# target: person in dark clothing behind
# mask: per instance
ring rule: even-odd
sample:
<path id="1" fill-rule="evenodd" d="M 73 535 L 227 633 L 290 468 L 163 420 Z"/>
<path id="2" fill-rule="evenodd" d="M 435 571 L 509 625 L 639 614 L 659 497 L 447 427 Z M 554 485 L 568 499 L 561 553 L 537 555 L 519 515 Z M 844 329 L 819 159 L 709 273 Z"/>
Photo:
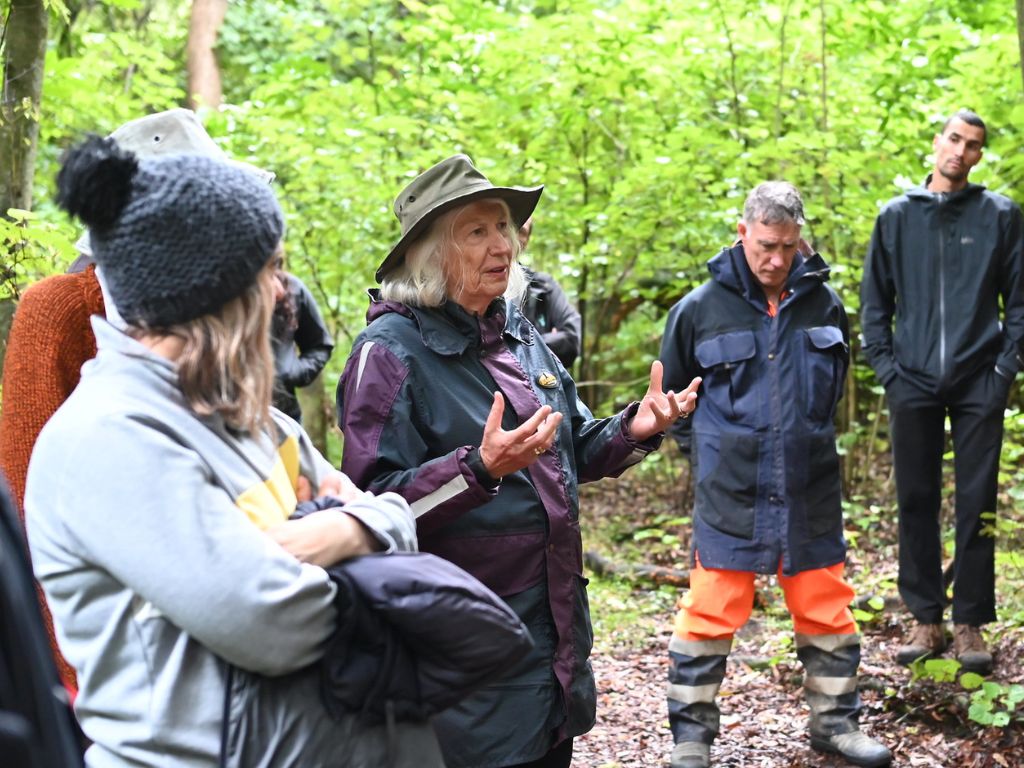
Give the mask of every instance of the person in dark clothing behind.
<path id="1" fill-rule="evenodd" d="M 521 307 L 523 313 L 541 334 L 545 342 L 566 369 L 570 368 L 581 352 L 581 315 L 569 301 L 564 291 L 552 275 L 523 267 L 529 282 Z M 532 233 L 533 221 L 532 216 L 519 228 L 517 236 L 521 251 L 525 250 Z"/>
<path id="2" fill-rule="evenodd" d="M 980 161 L 987 136 L 985 125 L 975 113 L 963 110 L 951 117 L 933 139 L 934 167 L 924 183 L 891 200 L 878 215 L 870 243 L 861 289 L 863 349 L 887 395 L 899 516 L 899 591 L 916 624 L 897 653 L 897 662 L 905 665 L 920 657 L 940 654 L 947 648 L 942 616 L 946 602 L 940 524 L 941 472 L 947 414 L 950 420 L 954 453 L 956 524 L 952 613 L 955 654 L 967 671 L 991 672 L 993 659 L 979 628 L 995 619 L 994 538 L 984 532 L 986 514 L 995 514 L 1004 413 L 1012 381 L 1024 364 L 1024 225 L 1021 208 L 1010 199 L 967 181 L 971 169 Z"/>
<path id="3" fill-rule="evenodd" d="M 297 421 L 301 423 L 301 408 L 295 392 L 295 388 L 308 386 L 322 370 L 330 358 L 334 345 L 333 337 L 325 325 L 314 298 L 309 290 L 299 278 L 283 270 L 280 257 L 278 257 L 277 268 L 276 304 L 272 322 L 272 344 L 275 366 L 274 406 Z"/>
<path id="4" fill-rule="evenodd" d="M 81 738 L 47 643 L 47 633 L 38 602 L 22 526 L 2 472 L 0 472 L 0 616 L 4 617 L 0 625 L 0 750 L 5 768 L 70 768 L 83 766 Z"/>

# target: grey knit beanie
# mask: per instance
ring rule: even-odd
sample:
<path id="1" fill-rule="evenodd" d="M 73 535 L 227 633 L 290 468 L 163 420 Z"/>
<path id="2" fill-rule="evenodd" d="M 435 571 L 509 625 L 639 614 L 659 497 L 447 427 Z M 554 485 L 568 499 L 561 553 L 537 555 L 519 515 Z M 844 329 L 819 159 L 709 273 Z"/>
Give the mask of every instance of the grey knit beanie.
<path id="1" fill-rule="evenodd" d="M 92 137 L 68 153 L 58 176 L 58 204 L 89 226 L 95 260 L 102 267 L 109 290 L 122 317 L 130 324 L 162 329 L 209 314 L 243 293 L 269 261 L 283 235 L 283 215 L 271 188 L 254 174 L 216 159 L 198 155 L 178 155 L 140 159 L 118 147 L 114 140 Z"/>

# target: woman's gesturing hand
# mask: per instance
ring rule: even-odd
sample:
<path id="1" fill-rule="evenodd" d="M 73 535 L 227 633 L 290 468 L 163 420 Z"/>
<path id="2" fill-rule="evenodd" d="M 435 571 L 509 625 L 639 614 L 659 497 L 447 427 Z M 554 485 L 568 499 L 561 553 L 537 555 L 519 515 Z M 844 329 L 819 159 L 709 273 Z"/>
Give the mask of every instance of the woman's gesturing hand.
<path id="1" fill-rule="evenodd" d="M 505 405 L 501 392 L 495 392 L 494 400 L 485 425 L 480 449 L 480 457 L 489 474 L 497 479 L 531 465 L 550 447 L 556 438 L 558 428 L 562 419 L 562 413 L 553 413 L 550 406 L 544 405 L 515 430 L 504 431 L 501 426 Z"/>
<path id="2" fill-rule="evenodd" d="M 652 362 L 649 386 L 629 427 L 630 436 L 637 441 L 643 441 L 665 430 L 678 419 L 687 417 L 695 410 L 697 402 L 697 390 L 701 382 L 701 377 L 694 378 L 685 390 L 677 394 L 671 391 L 667 393 L 662 392 L 663 368 L 660 361 L 656 360 Z"/>

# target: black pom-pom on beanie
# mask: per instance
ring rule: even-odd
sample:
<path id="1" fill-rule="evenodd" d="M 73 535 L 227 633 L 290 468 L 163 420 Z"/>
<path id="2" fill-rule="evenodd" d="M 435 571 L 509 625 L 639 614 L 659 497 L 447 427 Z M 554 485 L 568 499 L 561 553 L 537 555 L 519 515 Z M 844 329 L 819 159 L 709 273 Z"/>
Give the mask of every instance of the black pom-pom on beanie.
<path id="1" fill-rule="evenodd" d="M 132 181 L 138 169 L 138 161 L 133 154 L 121 150 L 113 139 L 90 136 L 87 140 L 67 152 L 57 179 L 57 203 L 70 214 L 77 217 L 91 229 L 106 229 L 114 223 L 126 205 L 130 194 Z"/>
<path id="2" fill-rule="evenodd" d="M 269 262 L 283 235 L 284 217 L 270 187 L 255 174 L 221 160 L 199 155 L 170 155 L 141 159 L 120 149 L 113 140 L 92 137 L 68 153 L 58 177 L 59 203 L 89 226 L 92 249 L 120 315 L 128 324 L 161 330 L 217 311 L 226 303 L 242 294 Z"/>

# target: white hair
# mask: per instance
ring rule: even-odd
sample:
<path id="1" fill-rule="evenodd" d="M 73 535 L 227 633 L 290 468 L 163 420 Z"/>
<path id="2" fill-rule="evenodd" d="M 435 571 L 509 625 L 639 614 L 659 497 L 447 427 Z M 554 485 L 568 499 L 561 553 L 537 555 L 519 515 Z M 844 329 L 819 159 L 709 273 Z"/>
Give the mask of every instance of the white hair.
<path id="1" fill-rule="evenodd" d="M 434 221 L 427 232 L 409 246 L 403 262 L 383 276 L 381 283 L 381 296 L 384 300 L 397 302 L 416 307 L 437 307 L 455 297 L 448 294 L 449 269 L 460 262 L 457 258 L 461 253 L 453 235 L 457 216 L 470 204 L 466 204 L 443 214 Z M 528 286 L 528 279 L 517 261 L 521 250 L 513 225 L 506 232 L 506 239 L 512 251 L 508 283 L 504 295 L 509 302 L 518 304 Z M 498 203 L 511 223 L 511 212 L 506 202 L 499 198 L 486 198 L 477 202 Z"/>

